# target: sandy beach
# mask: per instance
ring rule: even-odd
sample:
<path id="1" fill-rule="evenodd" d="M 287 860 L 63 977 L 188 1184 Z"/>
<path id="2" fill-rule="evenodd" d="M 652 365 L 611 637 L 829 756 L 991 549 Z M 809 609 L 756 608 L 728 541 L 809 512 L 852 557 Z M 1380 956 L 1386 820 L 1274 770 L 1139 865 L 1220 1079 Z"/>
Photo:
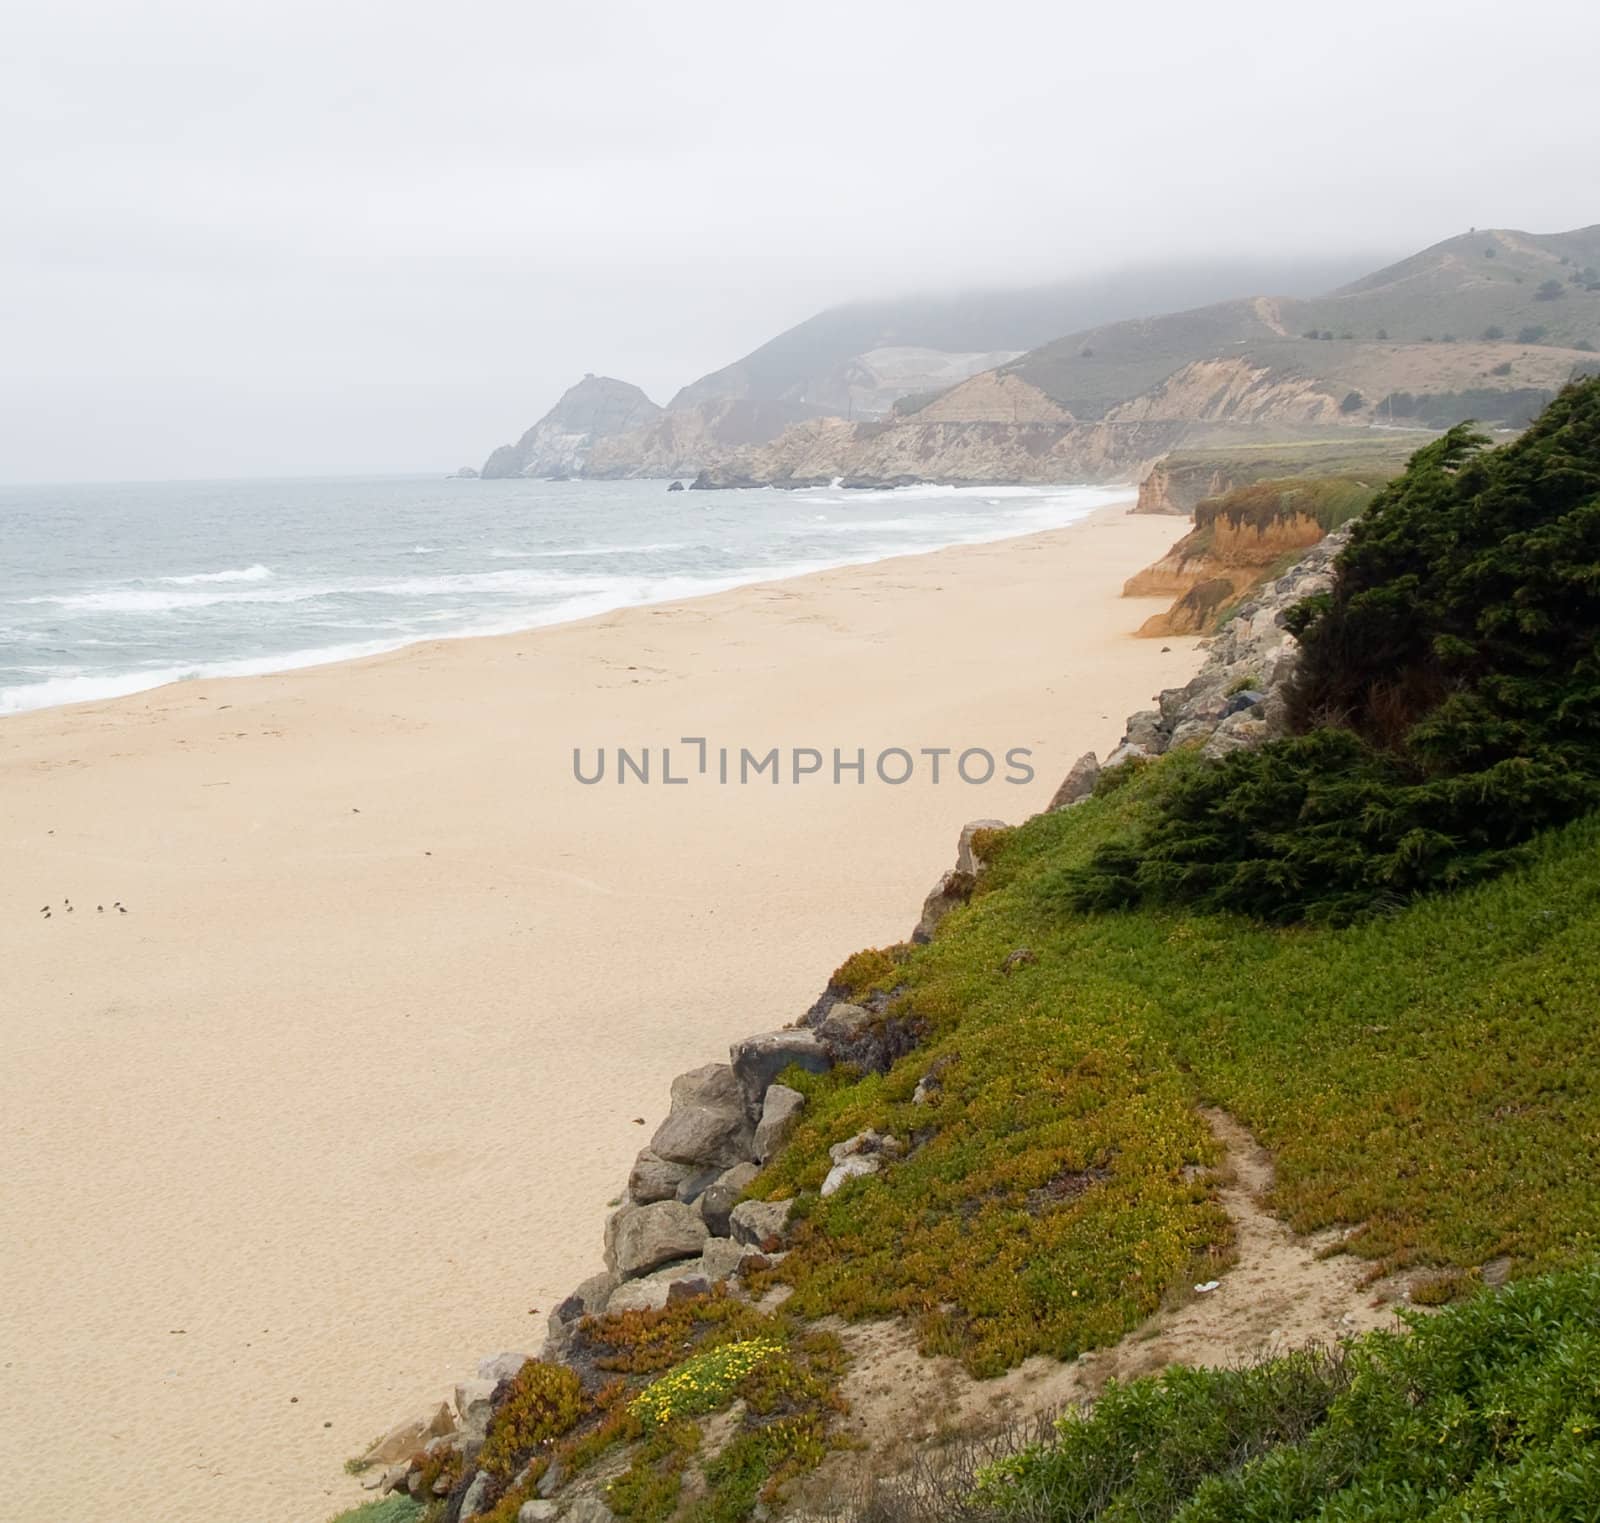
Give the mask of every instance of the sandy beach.
<path id="1" fill-rule="evenodd" d="M 1062 531 L 849 568 L 512 636 L 424 645 L 363 662 L 249 679 L 187 683 L 120 700 L 0 720 L 0 1044 L 5 1148 L 0 1188 L 0 1455 L 11 1517 L 117 1516 L 143 1523 L 316 1523 L 363 1495 L 341 1463 L 499 1348 L 537 1349 L 554 1301 L 598 1266 L 601 1222 L 682 1069 L 721 1058 L 730 1039 L 796 1018 L 851 950 L 905 938 L 967 819 L 1019 819 L 1043 806 L 1077 754 L 1115 744 L 1124 715 L 1196 668 L 1195 641 L 1130 636 L 1165 600 L 1121 600 L 1122 581 L 1168 550 L 1182 523 L 1113 508 Z M 921 769 L 904 786 L 829 776 L 723 785 L 697 771 L 685 735 L 737 750 L 1032 749 L 1033 782 L 971 785 Z M 578 784 L 572 753 L 652 750 L 652 782 Z M 662 746 L 686 785 L 660 782 Z"/>

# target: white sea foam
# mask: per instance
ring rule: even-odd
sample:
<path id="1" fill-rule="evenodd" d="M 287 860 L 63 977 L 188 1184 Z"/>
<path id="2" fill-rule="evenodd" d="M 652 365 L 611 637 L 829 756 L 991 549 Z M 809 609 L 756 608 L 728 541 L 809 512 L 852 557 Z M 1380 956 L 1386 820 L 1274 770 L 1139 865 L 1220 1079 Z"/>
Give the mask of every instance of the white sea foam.
<path id="1" fill-rule="evenodd" d="M 270 579 L 274 573 L 266 566 L 259 563 L 243 568 L 231 568 L 220 571 L 161 577 L 161 582 L 178 585 L 188 585 L 208 583 L 256 582 Z"/>

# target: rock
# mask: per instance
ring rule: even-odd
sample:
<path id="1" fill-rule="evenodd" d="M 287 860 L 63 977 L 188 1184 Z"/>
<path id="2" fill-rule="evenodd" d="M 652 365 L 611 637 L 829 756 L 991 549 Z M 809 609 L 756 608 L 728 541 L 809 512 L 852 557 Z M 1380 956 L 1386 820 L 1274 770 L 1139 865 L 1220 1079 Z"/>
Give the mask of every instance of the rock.
<path id="1" fill-rule="evenodd" d="M 1080 757 L 1072 766 L 1047 807 L 1047 813 L 1060 810 L 1081 802 L 1092 794 L 1101 771 L 1095 752 L 1089 752 Z"/>
<path id="2" fill-rule="evenodd" d="M 683 482 L 679 480 L 674 480 L 668 485 L 667 492 L 680 492 L 685 490 Z"/>
<path id="3" fill-rule="evenodd" d="M 680 1183 L 675 1198 L 684 1204 L 695 1204 L 706 1190 L 726 1171 L 717 1167 L 695 1170 Z"/>
<path id="4" fill-rule="evenodd" d="M 741 1163 L 726 1171 L 704 1190 L 699 1199 L 699 1210 L 708 1229 L 715 1237 L 727 1237 L 729 1230 L 729 1216 L 747 1188 L 754 1181 L 759 1171 L 753 1163 Z"/>
<path id="5" fill-rule="evenodd" d="M 959 834 L 956 866 L 944 875 L 925 898 L 918 924 L 912 932 L 911 941 L 923 945 L 930 941 L 938 925 L 950 911 L 967 901 L 984 869 L 984 864 L 973 848 L 974 837 L 983 830 L 1007 829 L 1006 822 L 995 819 L 980 819 L 966 824 Z"/>
<path id="6" fill-rule="evenodd" d="M 627 1191 L 629 1199 L 636 1204 L 647 1204 L 657 1201 L 677 1198 L 679 1188 L 695 1172 L 692 1165 L 669 1161 L 660 1157 L 653 1149 L 647 1147 L 639 1152 L 629 1176 Z"/>
<path id="7" fill-rule="evenodd" d="M 466 1437 L 482 1441 L 486 1438 L 488 1426 L 492 1416 L 492 1400 L 498 1381 L 478 1378 L 457 1383 L 454 1394 L 461 1432 Z"/>
<path id="8" fill-rule="evenodd" d="M 1223 713 L 1224 718 L 1255 707 L 1264 701 L 1266 693 L 1253 689 L 1246 689 L 1233 694 L 1226 702 Z"/>
<path id="9" fill-rule="evenodd" d="M 906 1151 L 906 1145 L 899 1139 L 889 1134 L 881 1133 L 874 1129 L 868 1129 L 830 1147 L 829 1154 L 831 1161 L 838 1163 L 853 1156 L 864 1155 L 883 1155 L 889 1157 L 901 1157 Z"/>
<path id="10" fill-rule="evenodd" d="M 624 1280 L 635 1278 L 673 1260 L 697 1255 L 709 1233 L 697 1210 L 678 1201 L 664 1201 L 643 1205 L 622 1207 L 608 1219 L 605 1231 L 605 1260 L 608 1268 Z"/>
<path id="11" fill-rule="evenodd" d="M 385 1494 L 407 1488 L 407 1480 L 411 1470 L 411 1462 L 408 1458 L 391 1465 L 383 1472 L 381 1489 Z"/>
<path id="12" fill-rule="evenodd" d="M 450 479 L 475 479 L 479 478 L 479 471 L 474 467 L 467 464 L 458 468 Z"/>
<path id="13" fill-rule="evenodd" d="M 682 1277 L 672 1280 L 668 1286 L 667 1303 L 672 1304 L 708 1295 L 712 1287 L 712 1282 L 703 1274 Z"/>
<path id="14" fill-rule="evenodd" d="M 555 1502 L 543 1499 L 534 1499 L 523 1503 L 517 1515 L 517 1523 L 548 1523 L 557 1516 L 559 1509 Z"/>
<path id="15" fill-rule="evenodd" d="M 564 1518 L 564 1523 L 616 1523 L 615 1516 L 599 1497 L 591 1495 L 585 1495 L 577 1498 L 570 1504 Z"/>
<path id="16" fill-rule="evenodd" d="M 766 1090 L 789 1066 L 797 1066 L 809 1072 L 822 1073 L 830 1069 L 832 1061 L 822 1040 L 815 1032 L 801 1028 L 786 1029 L 754 1035 L 734 1044 L 730 1050 L 731 1064 L 750 1117 L 759 1116 Z"/>
<path id="17" fill-rule="evenodd" d="M 658 1310 L 667 1304 L 672 1282 L 666 1277 L 652 1275 L 624 1282 L 614 1294 L 608 1307 L 608 1312 L 613 1315 L 631 1311 Z"/>
<path id="18" fill-rule="evenodd" d="M 1130 743 L 1124 743 L 1111 753 L 1101 768 L 1102 772 L 1112 770 L 1136 759 L 1146 758 L 1151 754 L 1145 747 Z"/>
<path id="19" fill-rule="evenodd" d="M 878 1173 L 882 1166 L 881 1159 L 874 1155 L 854 1154 L 836 1163 L 825 1178 L 820 1191 L 822 1197 L 828 1197 L 835 1193 L 852 1178 L 863 1177 Z"/>
<path id="20" fill-rule="evenodd" d="M 670 1113 L 650 1142 L 650 1149 L 663 1160 L 688 1164 L 701 1169 L 716 1167 L 724 1169 L 750 1158 L 753 1139 L 753 1117 L 747 1113 L 741 1082 L 730 1065 L 708 1064 L 677 1077 L 672 1084 Z"/>
<path id="21" fill-rule="evenodd" d="M 424 1414 L 395 1425 L 361 1456 L 361 1462 L 368 1466 L 384 1465 L 407 1459 L 421 1449 L 429 1438 L 446 1435 L 454 1431 L 456 1423 L 447 1404 L 440 1403 Z"/>
<path id="22" fill-rule="evenodd" d="M 913 930 L 911 940 L 918 944 L 928 944 L 938 926 L 950 912 L 970 899 L 975 880 L 953 870 L 944 874 L 925 898 L 917 926 Z"/>
<path id="23" fill-rule="evenodd" d="M 982 874 L 984 865 L 973 849 L 974 836 L 980 831 L 993 830 L 1004 830 L 1008 828 L 1006 822 L 995 819 L 981 819 L 967 823 L 960 832 L 955 870 L 975 878 Z"/>
<path id="24" fill-rule="evenodd" d="M 463 1496 L 458 1516 L 462 1520 L 468 1520 L 481 1514 L 484 1510 L 484 1501 L 491 1483 L 491 1477 L 487 1471 L 478 1470 Z"/>
<path id="25" fill-rule="evenodd" d="M 1159 709 L 1136 711 L 1127 718 L 1123 743 L 1136 744 L 1153 753 L 1160 752 L 1162 736 L 1162 716 Z"/>
<path id="26" fill-rule="evenodd" d="M 1219 724 L 1202 748 L 1202 755 L 1215 759 L 1239 750 L 1252 748 L 1264 743 L 1270 736 L 1270 728 L 1265 722 L 1254 717 L 1251 710 L 1243 710 L 1230 716 Z"/>
<path id="27" fill-rule="evenodd" d="M 499 1381 L 513 1379 L 532 1356 L 519 1352 L 504 1352 L 485 1358 L 478 1363 L 477 1374 L 480 1379 Z"/>
<path id="28" fill-rule="evenodd" d="M 774 1083 L 767 1090 L 763 1101 L 761 1117 L 754 1134 L 753 1145 L 756 1161 L 763 1164 L 776 1154 L 791 1133 L 806 1102 L 804 1095 L 788 1086 Z"/>
<path id="29" fill-rule="evenodd" d="M 750 1245 L 766 1251 L 769 1244 L 777 1245 L 783 1242 L 793 1204 L 792 1199 L 775 1202 L 757 1201 L 743 1201 L 730 1213 L 730 1235 L 735 1242 Z"/>
<path id="30" fill-rule="evenodd" d="M 714 1284 L 734 1277 L 744 1260 L 756 1251 L 747 1244 L 737 1243 L 726 1237 L 714 1238 L 706 1244 L 700 1260 L 702 1270 L 706 1278 Z"/>
<path id="31" fill-rule="evenodd" d="M 1210 737 L 1216 727 L 1216 720 L 1204 718 L 1195 718 L 1182 720 L 1172 731 L 1169 749 L 1174 750 L 1187 746 L 1200 744 Z"/>
<path id="32" fill-rule="evenodd" d="M 557 1305 L 548 1318 L 546 1343 L 541 1355 L 548 1360 L 560 1360 L 570 1345 L 572 1336 L 585 1316 L 600 1316 L 606 1309 L 609 1298 L 619 1283 L 617 1276 L 609 1271 L 589 1277 L 570 1295 Z"/>

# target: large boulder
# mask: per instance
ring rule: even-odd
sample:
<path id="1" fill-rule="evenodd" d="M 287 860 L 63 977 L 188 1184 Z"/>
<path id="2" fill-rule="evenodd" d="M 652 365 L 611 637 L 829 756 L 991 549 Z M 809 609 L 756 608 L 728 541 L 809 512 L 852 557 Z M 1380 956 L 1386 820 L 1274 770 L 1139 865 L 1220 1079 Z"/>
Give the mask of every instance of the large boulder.
<path id="1" fill-rule="evenodd" d="M 957 856 L 954 868 L 943 875 L 925 899 L 920 918 L 911 938 L 914 943 L 925 944 L 930 941 L 938 925 L 950 911 L 969 899 L 978 878 L 984 870 L 984 864 L 974 845 L 976 835 L 982 831 L 1007 829 L 1006 822 L 995 819 L 982 819 L 970 822 L 963 827 L 958 838 Z"/>
<path id="2" fill-rule="evenodd" d="M 541 1355 L 548 1361 L 556 1361 L 563 1357 L 579 1324 L 586 1316 L 599 1316 L 606 1310 L 609 1298 L 618 1285 L 618 1277 L 609 1270 L 586 1279 L 578 1288 L 555 1307 L 547 1321 L 547 1338 Z"/>
<path id="3" fill-rule="evenodd" d="M 609 1269 L 623 1280 L 636 1278 L 672 1261 L 697 1255 L 710 1232 L 696 1209 L 678 1201 L 663 1201 L 645 1205 L 620 1207 L 608 1220 L 605 1231 L 605 1261 Z"/>
<path id="4" fill-rule="evenodd" d="M 730 1050 L 732 1072 L 736 1075 L 748 1116 L 759 1117 L 765 1093 L 779 1075 L 793 1065 L 814 1073 L 826 1072 L 833 1063 L 822 1040 L 814 1031 L 802 1028 L 787 1028 L 782 1030 L 754 1035 L 734 1044 Z"/>
<path id="5" fill-rule="evenodd" d="M 1100 774 L 1100 767 L 1095 752 L 1089 752 L 1080 757 L 1073 765 L 1049 803 L 1047 813 L 1071 807 L 1091 796 Z"/>
<path id="6" fill-rule="evenodd" d="M 761 1118 L 755 1130 L 753 1148 L 757 1162 L 763 1164 L 773 1157 L 791 1133 L 806 1102 L 805 1095 L 783 1084 L 772 1084 L 767 1090 L 762 1106 Z"/>
<path id="7" fill-rule="evenodd" d="M 980 832 L 990 830 L 1004 830 L 1008 828 L 1006 822 L 996 819 L 981 819 L 967 823 L 960 831 L 955 869 L 959 873 L 964 873 L 976 878 L 984 869 L 984 863 L 974 850 L 974 838 Z"/>
<path id="8" fill-rule="evenodd" d="M 735 1242 L 731 1238 L 719 1237 L 707 1242 L 699 1263 L 702 1272 L 712 1284 L 730 1279 L 737 1273 L 744 1260 L 760 1251 L 752 1245 Z"/>
<path id="9" fill-rule="evenodd" d="M 636 1204 L 647 1204 L 657 1201 L 677 1198 L 680 1188 L 696 1172 L 693 1165 L 665 1160 L 650 1148 L 644 1148 L 637 1156 L 629 1177 L 627 1191 L 630 1201 Z"/>
<path id="10" fill-rule="evenodd" d="M 448 1435 L 454 1431 L 456 1425 L 448 1405 L 442 1402 L 423 1414 L 395 1425 L 369 1448 L 361 1457 L 364 1466 L 387 1465 L 406 1459 L 420 1451 L 430 1438 Z"/>
<path id="11" fill-rule="evenodd" d="M 607 1312 L 612 1315 L 630 1311 L 657 1310 L 685 1294 L 703 1293 L 710 1288 L 711 1279 L 701 1258 L 697 1257 L 674 1263 L 650 1274 L 626 1281 L 615 1290 L 608 1304 Z"/>
<path id="12" fill-rule="evenodd" d="M 768 1246 L 781 1243 L 785 1235 L 794 1201 L 786 1199 L 777 1202 L 755 1201 L 744 1201 L 734 1208 L 730 1215 L 730 1235 L 735 1242 L 766 1250 Z"/>
<path id="13" fill-rule="evenodd" d="M 729 1232 L 729 1216 L 759 1172 L 753 1163 L 741 1163 L 719 1176 L 701 1195 L 698 1202 L 701 1215 L 711 1233 L 717 1237 L 726 1237 Z"/>
<path id="14" fill-rule="evenodd" d="M 729 1064 L 708 1064 L 680 1076 L 672 1082 L 670 1113 L 652 1138 L 649 1148 L 661 1159 L 704 1169 L 725 1169 L 750 1158 L 754 1127 L 753 1117 L 748 1113 L 742 1084 Z"/>
<path id="15" fill-rule="evenodd" d="M 508 1351 L 486 1357 L 478 1362 L 477 1372 L 478 1378 L 499 1381 L 513 1379 L 532 1356 L 522 1352 Z"/>
<path id="16" fill-rule="evenodd" d="M 476 1378 L 456 1384 L 454 1393 L 456 1409 L 459 1416 L 460 1429 L 463 1436 L 481 1443 L 486 1437 L 493 1410 L 492 1400 L 499 1381 Z"/>
<path id="17" fill-rule="evenodd" d="M 487 1471 L 478 1470 L 463 1495 L 457 1516 L 463 1523 L 479 1516 L 484 1512 L 488 1494 L 493 1479 Z"/>

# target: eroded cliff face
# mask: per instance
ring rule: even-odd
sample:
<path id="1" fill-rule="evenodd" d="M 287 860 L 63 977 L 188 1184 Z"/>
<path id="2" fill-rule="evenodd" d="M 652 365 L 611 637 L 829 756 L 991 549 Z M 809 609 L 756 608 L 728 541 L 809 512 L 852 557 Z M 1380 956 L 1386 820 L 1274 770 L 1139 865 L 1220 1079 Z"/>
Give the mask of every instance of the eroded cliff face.
<path id="1" fill-rule="evenodd" d="M 988 371 L 961 383 L 907 416 L 907 420 L 917 424 L 991 422 L 1062 424 L 1075 421 L 1073 414 L 1037 387 L 1017 376 Z"/>
<path id="2" fill-rule="evenodd" d="M 815 417 L 816 409 L 804 403 L 749 400 L 720 400 L 660 412 L 638 429 L 595 441 L 587 456 L 583 474 L 596 478 L 644 478 L 693 475 L 702 470 L 718 469 L 737 459 L 741 452 L 769 443 L 790 427 Z"/>
<path id="3" fill-rule="evenodd" d="M 1311 377 L 1262 365 L 1244 357 L 1198 361 L 1185 366 L 1150 390 L 1109 410 L 1106 421 L 1133 422 L 1180 417 L 1194 422 L 1267 423 L 1302 425 L 1338 425 L 1342 416 L 1338 401 Z"/>
<path id="4" fill-rule="evenodd" d="M 863 481 L 934 480 L 953 483 L 1046 482 L 1130 479 L 1179 441 L 1186 430 L 1184 424 L 1159 422 L 1128 426 L 1071 423 L 921 422 L 919 418 L 907 423 L 867 425 L 810 425 L 789 431 L 771 445 L 729 463 L 739 479 L 780 484 L 792 480 L 843 478 Z"/>
<path id="5" fill-rule="evenodd" d="M 1137 633 L 1148 637 L 1206 633 L 1215 629 L 1222 614 L 1283 565 L 1299 559 L 1331 531 L 1364 509 L 1376 489 L 1370 483 L 1332 476 L 1308 480 L 1257 481 L 1197 505 L 1194 528 L 1163 557 L 1125 582 L 1124 597 L 1173 596 L 1171 608 L 1147 620 Z"/>
<path id="6" fill-rule="evenodd" d="M 1140 483 L 1138 498 L 1133 512 L 1144 514 L 1190 515 L 1200 502 L 1226 491 L 1232 483 L 1219 468 L 1186 469 L 1167 459 L 1156 463 Z"/>

